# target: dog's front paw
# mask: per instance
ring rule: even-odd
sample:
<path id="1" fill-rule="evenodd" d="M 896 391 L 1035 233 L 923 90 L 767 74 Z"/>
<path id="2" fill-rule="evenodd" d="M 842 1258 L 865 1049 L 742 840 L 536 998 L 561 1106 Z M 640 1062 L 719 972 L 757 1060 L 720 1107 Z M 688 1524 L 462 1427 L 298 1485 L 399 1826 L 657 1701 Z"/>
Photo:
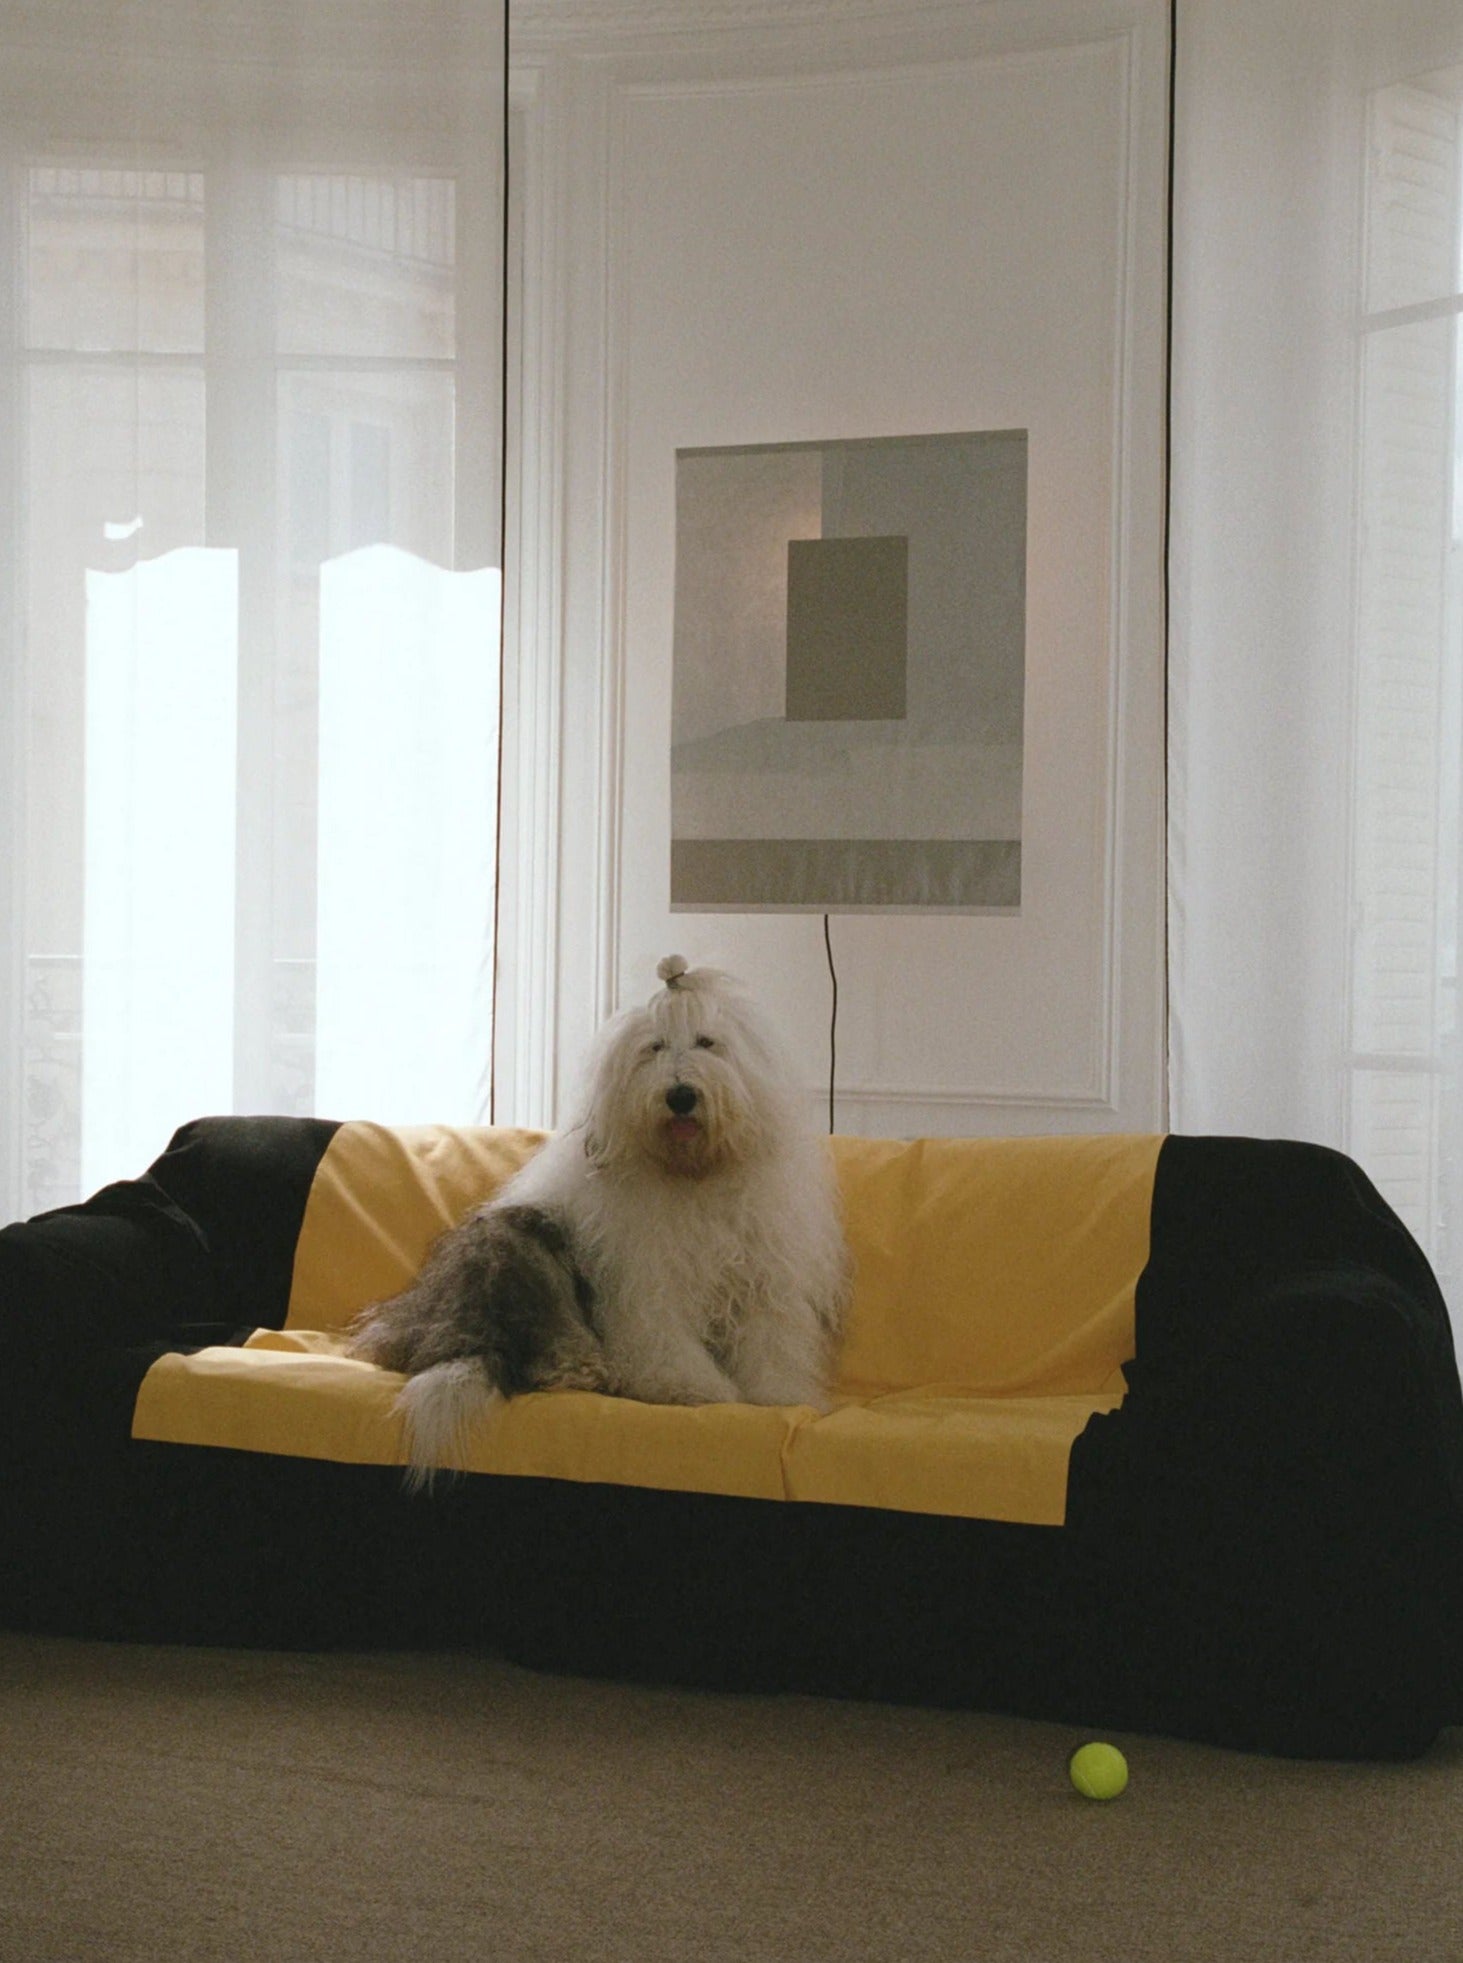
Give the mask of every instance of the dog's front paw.
<path id="1" fill-rule="evenodd" d="M 664 1405 L 697 1406 L 741 1401 L 737 1387 L 728 1380 L 719 1384 L 700 1378 L 694 1380 L 662 1377 L 627 1382 L 620 1394 L 635 1400 Z"/>
<path id="2" fill-rule="evenodd" d="M 741 1394 L 746 1402 L 762 1406 L 809 1407 L 819 1415 L 827 1415 L 833 1406 L 825 1386 L 798 1380 L 760 1382 L 744 1385 Z"/>
<path id="3" fill-rule="evenodd" d="M 555 1368 L 541 1383 L 540 1388 L 574 1390 L 610 1395 L 621 1394 L 622 1386 L 616 1374 L 602 1357 L 587 1356 Z"/>

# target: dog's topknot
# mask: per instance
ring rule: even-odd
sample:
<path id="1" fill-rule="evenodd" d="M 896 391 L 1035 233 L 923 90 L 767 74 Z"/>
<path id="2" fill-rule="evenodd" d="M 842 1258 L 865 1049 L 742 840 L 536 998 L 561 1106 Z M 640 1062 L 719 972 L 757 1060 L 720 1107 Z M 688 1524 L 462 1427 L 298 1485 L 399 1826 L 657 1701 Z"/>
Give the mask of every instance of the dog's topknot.
<path id="1" fill-rule="evenodd" d="M 667 997 L 682 1001 L 694 997 L 704 1002 L 711 998 L 719 998 L 725 1008 L 743 1001 L 742 983 L 728 973 L 714 967 L 691 967 L 683 956 L 675 954 L 661 958 L 656 970 L 665 992 L 652 997 L 646 1008 L 653 1012 L 665 1006 Z"/>

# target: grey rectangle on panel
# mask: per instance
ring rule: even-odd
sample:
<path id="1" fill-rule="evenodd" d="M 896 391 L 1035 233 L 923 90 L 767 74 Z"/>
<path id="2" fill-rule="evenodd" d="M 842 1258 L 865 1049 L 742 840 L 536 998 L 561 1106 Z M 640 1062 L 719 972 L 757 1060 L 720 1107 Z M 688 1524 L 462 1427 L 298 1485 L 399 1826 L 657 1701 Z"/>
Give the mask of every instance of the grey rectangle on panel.
<path id="1" fill-rule="evenodd" d="M 789 541 L 786 666 L 786 716 L 788 720 L 903 720 L 906 707 L 908 579 L 908 538 L 901 536 L 796 539 Z"/>
<path id="2" fill-rule="evenodd" d="M 863 839 L 831 840 L 779 839 L 673 839 L 670 897 L 673 910 L 727 909 L 860 910 L 1016 911 L 1020 903 L 1021 845 L 1019 840 Z"/>

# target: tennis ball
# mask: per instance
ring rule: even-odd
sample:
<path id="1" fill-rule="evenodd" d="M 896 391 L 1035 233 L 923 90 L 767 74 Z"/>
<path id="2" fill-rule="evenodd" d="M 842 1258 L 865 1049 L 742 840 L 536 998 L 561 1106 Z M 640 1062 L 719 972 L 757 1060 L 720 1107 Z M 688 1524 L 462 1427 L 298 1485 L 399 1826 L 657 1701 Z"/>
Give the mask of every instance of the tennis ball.
<path id="1" fill-rule="evenodd" d="M 1092 1741 L 1075 1751 L 1069 1763 L 1069 1775 L 1076 1790 L 1088 1799 L 1103 1800 L 1115 1798 L 1123 1792 L 1128 1782 L 1128 1768 L 1123 1753 L 1110 1744 Z"/>

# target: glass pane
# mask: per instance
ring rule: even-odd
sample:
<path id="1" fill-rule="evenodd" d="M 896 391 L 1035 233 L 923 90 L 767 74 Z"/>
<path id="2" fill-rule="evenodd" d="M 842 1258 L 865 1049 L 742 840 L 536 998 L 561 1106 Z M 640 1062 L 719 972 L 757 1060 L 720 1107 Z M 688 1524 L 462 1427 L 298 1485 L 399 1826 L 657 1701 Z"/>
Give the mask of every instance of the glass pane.
<path id="1" fill-rule="evenodd" d="M 362 546 L 388 542 L 446 566 L 453 559 L 454 383 L 450 373 L 427 372 L 286 371 L 278 381 L 281 553 L 296 573 L 293 588 L 314 587 L 320 562 Z"/>
<path id="2" fill-rule="evenodd" d="M 1351 1076 L 1347 1144 L 1423 1242 L 1447 1291 L 1457 1290 L 1463 1246 L 1463 1140 L 1456 1090 L 1459 1061 L 1459 904 L 1463 865 L 1463 440 L 1460 322 L 1446 317 L 1406 322 L 1367 334 L 1362 341 L 1362 416 L 1359 448 L 1354 817 L 1352 856 Z"/>
<path id="3" fill-rule="evenodd" d="M 33 167 L 27 176 L 27 272 L 24 295 L 26 341 L 30 347 L 91 352 L 197 353 L 204 343 L 204 178 L 198 171 Z"/>
<path id="4" fill-rule="evenodd" d="M 80 1186 L 87 1192 L 149 1163 L 188 1115 L 228 1108 L 234 1096 L 234 1017 L 239 671 L 239 556 L 232 548 L 189 547 L 112 571 L 86 573 Z"/>
<path id="5" fill-rule="evenodd" d="M 1448 765 L 1440 739 L 1456 656 L 1441 628 L 1451 609 L 1457 567 L 1451 539 L 1455 323 L 1442 319 L 1404 324 L 1367 336 L 1363 344 L 1363 406 L 1359 476 L 1360 546 L 1357 569 L 1356 820 L 1354 846 L 1355 920 L 1351 1044 L 1357 1052 L 1418 1059 L 1434 1058 L 1441 1033 L 1436 957 L 1452 847 L 1443 818 Z"/>
<path id="6" fill-rule="evenodd" d="M 450 373 L 313 370 L 282 373 L 277 394 L 278 601 L 273 731 L 275 992 L 272 1060 L 273 1109 L 338 1113 L 347 1108 L 406 1122 L 434 1116 L 476 1122 L 488 1053 L 497 698 L 498 572 L 454 572 L 455 386 Z M 392 1029 L 390 1044 L 362 1039 L 362 1031 Z"/>
<path id="7" fill-rule="evenodd" d="M 499 571 L 490 567 L 456 572 L 387 544 L 374 544 L 329 561 L 320 574 L 316 1008 L 316 1105 L 326 1115 L 366 1109 L 382 1123 L 485 1122 L 491 1051 L 498 687 Z"/>
<path id="8" fill-rule="evenodd" d="M 1428 74 L 1375 91 L 1368 102 L 1369 124 L 1365 288 L 1365 309 L 1376 312 L 1439 300 L 1463 289 L 1463 68 Z"/>
<path id="9" fill-rule="evenodd" d="M 277 346 L 285 354 L 450 358 L 455 350 L 456 186 L 449 177 L 292 174 L 276 180 Z"/>
<path id="10" fill-rule="evenodd" d="M 204 540 L 204 387 L 199 370 L 108 371 L 71 364 L 30 369 L 24 395 L 27 524 L 22 625 L 28 711 L 23 754 L 28 803 L 24 873 L 26 901 L 22 1151 L 26 1211 L 67 1203 L 81 1190 L 82 971 L 86 907 L 88 601 L 89 580 L 105 579 L 115 600 L 132 568 Z"/>

